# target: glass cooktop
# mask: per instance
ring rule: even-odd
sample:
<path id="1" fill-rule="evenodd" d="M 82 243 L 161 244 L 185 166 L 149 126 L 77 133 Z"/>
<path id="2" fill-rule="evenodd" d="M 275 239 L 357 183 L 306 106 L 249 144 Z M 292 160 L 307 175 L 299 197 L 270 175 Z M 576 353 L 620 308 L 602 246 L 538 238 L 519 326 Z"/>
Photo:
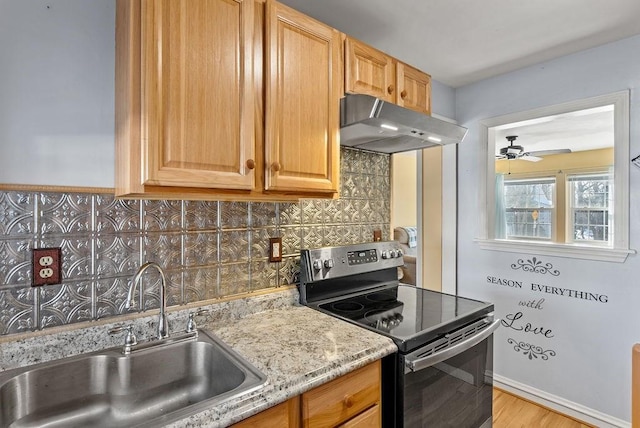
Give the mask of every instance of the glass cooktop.
<path id="1" fill-rule="evenodd" d="M 406 352 L 474 321 L 493 311 L 492 304 L 433 291 L 402 284 L 396 284 L 360 294 L 319 303 L 316 307 L 321 310 L 390 337 L 394 340 L 401 352 Z"/>

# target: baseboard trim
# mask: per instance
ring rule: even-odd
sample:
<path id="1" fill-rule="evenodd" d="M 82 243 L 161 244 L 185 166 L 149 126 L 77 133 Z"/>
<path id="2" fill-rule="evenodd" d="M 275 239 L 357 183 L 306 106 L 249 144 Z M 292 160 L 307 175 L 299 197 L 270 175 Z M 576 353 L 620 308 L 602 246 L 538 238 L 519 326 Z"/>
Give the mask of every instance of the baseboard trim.
<path id="1" fill-rule="evenodd" d="M 567 416 L 601 428 L 631 428 L 631 423 L 559 397 L 502 376 L 494 374 L 494 387 L 501 389 Z"/>

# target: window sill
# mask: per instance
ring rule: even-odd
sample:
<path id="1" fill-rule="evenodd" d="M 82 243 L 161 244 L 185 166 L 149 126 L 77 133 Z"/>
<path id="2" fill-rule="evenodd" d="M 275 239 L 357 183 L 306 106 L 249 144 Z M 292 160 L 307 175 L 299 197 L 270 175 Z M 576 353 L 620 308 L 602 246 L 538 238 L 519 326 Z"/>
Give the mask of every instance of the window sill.
<path id="1" fill-rule="evenodd" d="M 531 254 L 589 260 L 624 263 L 629 254 L 635 254 L 636 250 L 627 249 L 595 247 L 580 245 L 545 243 L 499 240 L 475 239 L 481 248 L 488 250 Z"/>

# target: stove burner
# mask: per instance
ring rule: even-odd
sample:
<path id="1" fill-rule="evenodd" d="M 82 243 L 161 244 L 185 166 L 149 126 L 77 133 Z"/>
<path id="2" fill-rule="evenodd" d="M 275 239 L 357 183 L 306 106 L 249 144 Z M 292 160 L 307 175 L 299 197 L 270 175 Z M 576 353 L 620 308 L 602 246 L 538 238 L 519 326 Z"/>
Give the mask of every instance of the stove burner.
<path id="1" fill-rule="evenodd" d="M 344 312 L 355 312 L 363 309 L 364 307 L 365 306 L 357 302 L 347 301 L 343 302 L 337 302 L 331 305 L 331 308 L 337 311 Z"/>
<path id="2" fill-rule="evenodd" d="M 368 300 L 375 302 L 380 302 L 395 301 L 398 297 L 394 294 L 382 292 L 378 292 L 376 293 L 372 293 L 365 296 Z"/>

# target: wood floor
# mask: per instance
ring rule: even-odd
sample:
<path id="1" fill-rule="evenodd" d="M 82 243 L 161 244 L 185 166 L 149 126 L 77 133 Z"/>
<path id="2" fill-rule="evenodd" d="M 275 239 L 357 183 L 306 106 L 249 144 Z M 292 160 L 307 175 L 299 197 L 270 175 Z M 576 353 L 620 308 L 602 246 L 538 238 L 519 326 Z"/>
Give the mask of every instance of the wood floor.
<path id="1" fill-rule="evenodd" d="M 493 428 L 594 428 L 593 426 L 580 422 L 528 401 L 515 396 L 507 392 L 494 388 L 493 405 Z"/>

